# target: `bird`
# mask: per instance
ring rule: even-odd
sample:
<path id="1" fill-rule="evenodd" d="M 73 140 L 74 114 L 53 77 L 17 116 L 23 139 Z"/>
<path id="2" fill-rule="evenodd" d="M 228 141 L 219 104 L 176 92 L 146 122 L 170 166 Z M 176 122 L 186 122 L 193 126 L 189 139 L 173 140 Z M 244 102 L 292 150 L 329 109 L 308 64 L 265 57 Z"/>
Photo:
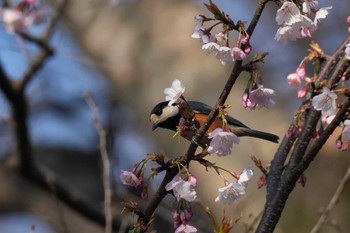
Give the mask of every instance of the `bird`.
<path id="1" fill-rule="evenodd" d="M 153 131 L 159 127 L 162 128 L 168 129 L 176 132 L 179 126 L 188 126 L 186 130 L 181 130 L 181 136 L 190 141 L 192 140 L 197 130 L 200 126 L 206 122 L 208 116 L 213 108 L 206 104 L 201 102 L 195 101 L 186 101 L 187 108 L 191 109 L 194 114 L 192 122 L 195 123 L 185 124 L 186 120 L 184 120 L 183 115 L 180 108 L 178 104 L 173 104 L 169 106 L 169 101 L 165 101 L 157 104 L 152 110 L 149 117 L 152 124 L 152 129 Z M 227 125 L 234 134 L 239 137 L 247 136 L 261 139 L 276 143 L 278 143 L 279 137 L 273 134 L 257 130 L 252 129 L 247 126 L 240 121 L 228 115 L 224 118 L 227 120 Z M 205 135 L 200 142 L 196 142 L 203 148 L 207 147 L 210 143 L 211 139 L 207 135 L 217 128 L 221 128 L 223 125 L 222 119 L 216 118 L 209 128 L 206 135 Z"/>

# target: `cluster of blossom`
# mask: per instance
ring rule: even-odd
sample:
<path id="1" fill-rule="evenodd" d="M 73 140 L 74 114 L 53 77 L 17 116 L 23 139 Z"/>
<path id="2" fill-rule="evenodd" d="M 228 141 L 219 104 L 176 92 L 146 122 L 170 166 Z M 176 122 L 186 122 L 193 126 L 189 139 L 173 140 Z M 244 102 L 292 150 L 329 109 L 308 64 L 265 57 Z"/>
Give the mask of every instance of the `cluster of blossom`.
<path id="1" fill-rule="evenodd" d="M 294 40 L 307 37 L 311 37 L 318 27 L 318 23 L 328 15 L 328 11 L 333 7 L 326 7 L 317 9 L 318 4 L 318 0 L 302 0 L 297 4 L 293 2 L 289 1 L 285 1 L 279 9 L 277 10 L 276 19 L 277 24 L 280 26 L 276 33 L 275 38 L 279 43 L 284 44 L 289 40 Z M 312 21 L 311 17 L 313 13 L 314 18 Z"/>
<path id="2" fill-rule="evenodd" d="M 197 178 L 187 171 L 187 178 L 184 179 L 178 175 L 170 182 L 165 187 L 165 189 L 172 192 L 177 201 L 177 208 L 173 213 L 174 225 L 175 233 L 180 233 L 184 232 L 192 233 L 197 232 L 197 229 L 189 223 L 193 215 L 189 204 L 197 198 L 196 186 L 197 188 Z M 216 202 L 220 202 L 226 205 L 230 205 L 246 194 L 247 183 L 253 177 L 253 169 L 249 166 L 239 175 L 233 175 L 238 181 L 228 182 L 225 178 L 225 186 L 218 189 L 219 193 L 215 200 Z M 239 138 L 227 129 L 218 128 L 208 135 L 211 141 L 207 151 L 210 153 L 214 153 L 220 156 L 224 156 L 231 154 L 231 150 L 233 143 L 239 143 Z M 142 186 L 143 176 L 143 165 L 139 169 L 141 163 L 139 163 L 134 167 L 133 171 L 122 171 L 120 178 L 122 183 L 136 188 Z M 179 99 L 184 99 L 183 95 L 185 90 L 185 88 L 179 80 L 174 80 L 171 87 L 164 90 L 165 98 L 169 103 L 171 105 L 178 104 Z"/>
<path id="3" fill-rule="evenodd" d="M 186 232 L 197 232 L 197 229 L 189 224 L 189 222 L 193 215 L 190 206 L 189 208 L 189 203 L 196 199 L 197 195 L 195 188 L 197 187 L 197 179 L 191 174 L 189 174 L 187 180 L 183 180 L 180 176 L 176 176 L 173 180 L 166 185 L 165 189 L 168 191 L 172 190 L 175 197 L 176 197 L 178 203 L 178 209 L 173 212 L 173 217 L 174 223 L 175 233 Z"/>
<path id="4" fill-rule="evenodd" d="M 213 36 L 211 32 L 212 30 L 217 24 L 208 28 L 203 27 L 204 22 L 215 20 L 202 15 L 196 15 L 195 18 L 195 26 L 192 38 L 200 40 L 201 47 L 205 54 L 208 55 L 211 53 L 214 53 L 217 59 L 224 65 L 233 63 L 236 60 L 245 60 L 248 54 L 251 52 L 252 48 L 250 44 L 250 37 L 243 29 L 239 29 L 239 37 L 234 47 L 229 47 L 229 27 L 223 22 L 224 26 L 222 31 Z M 227 15 L 226 18 L 228 21 L 233 23 Z"/>
<path id="5" fill-rule="evenodd" d="M 21 0 L 17 6 L 12 7 L 0 8 L 0 21 L 4 24 L 7 31 L 8 32 L 13 34 L 18 33 L 23 33 L 27 32 L 29 28 L 33 25 L 38 25 L 44 23 L 51 14 L 51 10 L 46 7 L 37 6 L 37 0 Z"/>
<path id="6" fill-rule="evenodd" d="M 175 233 L 193 233 L 197 232 L 197 228 L 189 224 L 188 223 L 192 217 L 193 215 L 193 213 L 190 207 L 189 207 L 182 210 L 175 210 L 172 215 L 174 221 L 174 225 Z"/>
<path id="7" fill-rule="evenodd" d="M 299 89 L 298 94 L 298 98 L 304 98 L 308 92 L 310 88 L 311 84 L 313 84 L 315 80 L 315 77 L 311 78 L 307 77 L 306 72 L 306 63 L 314 60 L 315 58 L 318 59 L 323 56 L 323 52 L 319 46 L 315 43 L 311 43 L 311 47 L 310 54 L 306 57 L 303 60 L 299 66 L 296 71 L 288 75 L 287 78 L 289 84 L 295 86 L 300 86 L 305 79 L 306 83 L 303 87 Z M 318 95 L 316 95 L 311 99 L 311 103 L 313 108 L 321 112 L 323 124 L 330 124 L 334 118 L 337 112 L 337 105 L 336 101 L 338 97 L 335 91 L 328 88 L 325 84 L 323 88 Z M 348 124 L 348 119 L 344 119 L 343 126 L 344 124 L 343 130 L 337 140 L 336 144 L 339 149 L 345 151 L 350 151 L 350 139 L 348 135 L 348 131 L 349 129 Z M 344 55 L 345 59 L 350 59 L 350 42 L 345 46 Z M 287 131 L 290 135 L 299 133 L 300 129 L 292 127 Z M 342 79 L 343 84 L 348 80 L 348 76 L 344 72 L 344 76 Z M 337 93 L 345 93 L 340 88 Z M 320 132 L 317 132 L 315 136 L 318 138 Z M 348 25 L 350 22 L 350 17 L 348 17 Z"/>
<path id="8" fill-rule="evenodd" d="M 287 76 L 287 80 L 290 85 L 298 87 L 303 86 L 298 90 L 297 95 L 297 97 L 301 99 L 305 97 L 307 94 L 311 84 L 315 78 L 315 77 L 309 78 L 311 77 L 307 77 L 306 67 L 306 63 L 314 61 L 315 59 L 319 59 L 324 56 L 324 54 L 322 50 L 318 44 L 313 42 L 310 45 L 310 51 L 309 55 L 304 58 L 295 72 L 291 73 Z"/>
<path id="9" fill-rule="evenodd" d="M 218 128 L 207 135 L 211 140 L 210 144 L 208 148 L 208 152 L 217 154 L 219 156 L 225 156 L 231 154 L 232 148 L 233 143 L 239 144 L 239 138 L 235 134 L 231 132 L 227 129 Z M 243 171 L 239 178 L 237 182 L 233 182 L 229 184 L 224 187 L 219 189 L 219 195 L 216 199 L 216 201 L 220 201 L 226 204 L 231 204 L 241 196 L 245 194 L 245 190 L 247 181 L 251 179 L 253 172 L 250 167 Z M 178 178 L 168 184 L 166 188 L 168 190 L 172 189 L 177 200 L 184 199 L 187 201 L 194 201 L 196 194 L 193 189 L 195 186 L 195 182 L 185 181 L 180 178 Z M 182 96 L 184 92 L 185 88 L 179 80 L 174 80 L 171 88 L 166 88 L 164 92 L 166 95 L 166 100 L 171 101 L 171 103 L 176 103 Z M 260 102 L 256 104 L 261 104 Z"/>
<path id="10" fill-rule="evenodd" d="M 312 105 L 316 110 L 321 111 L 322 118 L 323 123 L 330 124 L 334 118 L 336 114 L 337 108 L 336 100 L 338 97 L 338 95 L 326 87 L 323 87 L 322 93 L 313 97 L 312 100 Z M 343 151 L 349 151 L 350 149 L 350 120 L 348 119 L 343 122 L 343 128 L 342 132 L 338 138 L 336 142 L 337 148 Z"/>
<path id="11" fill-rule="evenodd" d="M 193 215 L 190 207 L 188 207 L 190 202 L 195 200 L 197 196 L 195 189 L 197 185 L 197 181 L 195 177 L 190 174 L 187 181 L 178 176 L 174 178 L 174 180 L 168 183 L 165 188 L 168 191 L 172 190 L 174 195 L 178 202 L 178 209 L 173 212 L 173 216 L 174 222 L 175 233 L 186 232 L 197 232 L 197 229 L 189 224 L 189 222 Z M 228 183 L 223 187 L 218 189 L 219 193 L 215 200 L 216 202 L 220 202 L 226 205 L 230 205 L 246 194 L 247 183 L 251 179 L 253 175 L 253 171 L 251 167 L 248 167 L 239 175 L 238 180 L 234 182 Z"/>

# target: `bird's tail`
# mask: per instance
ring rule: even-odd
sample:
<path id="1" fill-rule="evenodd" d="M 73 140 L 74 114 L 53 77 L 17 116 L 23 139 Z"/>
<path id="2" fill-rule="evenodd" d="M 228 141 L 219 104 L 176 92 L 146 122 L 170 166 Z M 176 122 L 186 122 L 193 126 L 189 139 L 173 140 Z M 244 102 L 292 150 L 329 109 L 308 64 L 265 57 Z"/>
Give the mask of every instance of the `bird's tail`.
<path id="1" fill-rule="evenodd" d="M 276 135 L 269 133 L 256 130 L 255 130 L 248 128 L 241 128 L 241 129 L 243 132 L 244 133 L 240 136 L 248 136 L 262 139 L 276 143 L 278 143 L 279 137 Z"/>

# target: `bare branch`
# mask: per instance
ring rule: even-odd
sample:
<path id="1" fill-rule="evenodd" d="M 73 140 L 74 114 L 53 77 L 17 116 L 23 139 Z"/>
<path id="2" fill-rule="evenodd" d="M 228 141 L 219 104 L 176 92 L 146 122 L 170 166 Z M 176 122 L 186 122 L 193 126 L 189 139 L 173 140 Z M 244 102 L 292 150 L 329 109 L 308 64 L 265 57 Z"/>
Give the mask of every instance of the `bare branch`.
<path id="1" fill-rule="evenodd" d="M 338 201 L 340 197 L 340 196 L 344 190 L 345 185 L 346 185 L 350 178 L 350 166 L 348 166 L 348 167 L 336 190 L 331 199 L 325 210 L 323 212 L 318 221 L 310 232 L 311 233 L 318 233 L 327 220 L 327 217 L 328 219 L 330 213 Z"/>
<path id="2" fill-rule="evenodd" d="M 91 110 L 93 114 L 93 121 L 97 132 L 99 136 L 100 142 L 99 146 L 101 158 L 103 166 L 103 177 L 104 197 L 104 201 L 105 223 L 105 233 L 112 233 L 112 209 L 111 202 L 112 194 L 110 180 L 110 163 L 108 154 L 107 149 L 107 135 L 105 131 L 99 118 L 99 111 L 97 105 L 88 93 L 84 95 L 85 99 Z"/>

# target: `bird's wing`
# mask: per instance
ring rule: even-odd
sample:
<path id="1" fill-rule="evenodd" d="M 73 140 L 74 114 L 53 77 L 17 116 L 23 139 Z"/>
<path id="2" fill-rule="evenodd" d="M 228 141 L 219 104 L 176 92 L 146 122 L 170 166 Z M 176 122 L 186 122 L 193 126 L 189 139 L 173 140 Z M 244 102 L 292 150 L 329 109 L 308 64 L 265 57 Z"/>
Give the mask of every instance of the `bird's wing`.
<path id="1" fill-rule="evenodd" d="M 188 103 L 191 109 L 196 113 L 202 113 L 208 115 L 209 115 L 213 108 L 204 103 L 195 101 L 188 101 Z M 226 116 L 226 121 L 227 119 L 228 124 L 235 126 L 247 128 L 250 128 L 244 124 L 236 119 L 230 116 Z"/>

